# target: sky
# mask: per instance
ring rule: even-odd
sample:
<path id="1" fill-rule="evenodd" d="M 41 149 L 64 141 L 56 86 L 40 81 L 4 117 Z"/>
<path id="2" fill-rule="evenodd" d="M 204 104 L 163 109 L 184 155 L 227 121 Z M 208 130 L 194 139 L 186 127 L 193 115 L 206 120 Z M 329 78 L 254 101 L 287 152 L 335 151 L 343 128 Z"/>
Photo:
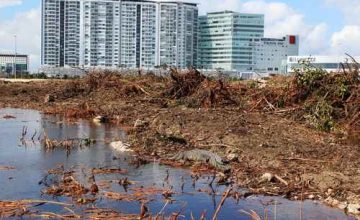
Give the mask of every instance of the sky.
<path id="1" fill-rule="evenodd" d="M 300 55 L 342 55 L 348 53 L 354 56 L 360 55 L 360 7 L 359 0 L 247 0 L 188 0 L 186 1 L 199 3 L 200 15 L 210 12 L 224 10 L 229 10 L 250 13 L 260 13 L 265 14 L 265 37 L 282 37 L 288 34 L 295 34 L 300 36 Z M 0 52 L 14 52 L 14 35 L 17 36 L 18 53 L 29 54 L 31 70 L 36 70 L 40 65 L 40 59 L 41 25 L 40 21 L 41 13 L 41 0 L 0 0 Z"/>

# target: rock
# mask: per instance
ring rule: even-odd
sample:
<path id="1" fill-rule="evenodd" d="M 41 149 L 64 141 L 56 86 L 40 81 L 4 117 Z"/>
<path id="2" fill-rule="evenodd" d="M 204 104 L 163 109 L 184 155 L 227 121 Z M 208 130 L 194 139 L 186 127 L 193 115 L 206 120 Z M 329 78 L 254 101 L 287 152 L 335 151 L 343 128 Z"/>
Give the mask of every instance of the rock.
<path id="1" fill-rule="evenodd" d="M 360 204 L 349 204 L 347 207 L 347 212 L 351 214 L 358 215 L 360 214 Z"/>
<path id="2" fill-rule="evenodd" d="M 48 94 L 45 96 L 44 103 L 50 103 L 55 101 L 55 97 L 53 95 L 49 94 Z"/>
<path id="3" fill-rule="evenodd" d="M 135 121 L 134 128 L 143 128 L 147 126 L 148 126 L 149 123 L 148 122 L 143 120 L 138 119 Z"/>
<path id="4" fill-rule="evenodd" d="M 329 188 L 326 193 L 326 195 L 331 196 L 333 193 L 334 192 L 333 189 Z"/>
<path id="5" fill-rule="evenodd" d="M 231 153 L 227 155 L 227 160 L 231 162 L 238 162 L 239 160 L 239 156 L 237 154 Z"/>
<path id="6" fill-rule="evenodd" d="M 330 206 L 335 207 L 337 207 L 340 203 L 341 202 L 337 200 L 330 196 L 323 201 Z"/>
<path id="7" fill-rule="evenodd" d="M 263 182 L 270 182 L 274 181 L 275 177 L 273 174 L 269 173 L 267 173 L 263 174 L 260 178 L 260 181 Z"/>
<path id="8" fill-rule="evenodd" d="M 346 202 L 341 202 L 340 205 L 339 203 L 337 207 L 340 209 L 345 211 L 348 205 Z"/>
<path id="9" fill-rule="evenodd" d="M 104 116 L 97 116 L 92 120 L 96 123 L 104 123 L 108 121 L 108 119 Z"/>
<path id="10" fill-rule="evenodd" d="M 117 141 L 115 142 L 111 142 L 110 145 L 112 148 L 120 152 L 132 152 L 133 150 L 129 148 L 131 146 L 128 144 L 124 143 L 121 141 Z"/>
<path id="11" fill-rule="evenodd" d="M 312 194 L 308 196 L 308 199 L 313 200 L 315 199 L 315 196 Z"/>

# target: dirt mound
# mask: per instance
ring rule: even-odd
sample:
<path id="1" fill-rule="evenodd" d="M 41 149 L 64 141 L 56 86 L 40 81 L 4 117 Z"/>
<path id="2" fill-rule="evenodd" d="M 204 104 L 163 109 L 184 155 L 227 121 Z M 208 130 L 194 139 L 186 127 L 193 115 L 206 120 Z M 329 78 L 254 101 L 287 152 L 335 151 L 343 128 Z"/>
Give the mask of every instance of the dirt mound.
<path id="1" fill-rule="evenodd" d="M 204 108 L 212 107 L 232 105 L 236 104 L 228 87 L 222 80 L 215 80 L 208 78 L 203 75 L 198 71 L 196 69 L 192 69 L 186 73 L 180 73 L 175 69 L 171 69 L 170 78 L 171 76 L 171 82 L 166 91 L 163 95 L 168 98 L 180 100 L 184 101 L 189 107 L 206 107 Z"/>

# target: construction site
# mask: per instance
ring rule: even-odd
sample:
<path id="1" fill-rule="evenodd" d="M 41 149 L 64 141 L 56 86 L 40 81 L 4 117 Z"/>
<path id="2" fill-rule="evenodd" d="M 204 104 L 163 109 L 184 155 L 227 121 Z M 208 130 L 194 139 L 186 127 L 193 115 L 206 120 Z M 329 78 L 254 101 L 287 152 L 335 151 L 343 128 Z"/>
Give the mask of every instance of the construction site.
<path id="1" fill-rule="evenodd" d="M 291 76 L 276 75 L 257 80 L 235 80 L 225 77 L 208 77 L 195 69 L 189 69 L 185 74 L 172 68 L 162 77 L 149 72 L 134 74 L 112 71 L 96 71 L 88 72 L 85 77 L 77 79 L 12 82 L 0 81 L 0 108 L 14 108 L 38 110 L 46 115 L 60 115 L 68 121 L 86 120 L 119 128 L 126 133 L 127 139 L 123 144 L 131 151 L 135 158 L 132 163 L 139 165 L 150 163 L 156 159 L 163 165 L 188 169 L 195 173 L 212 177 L 214 183 L 228 186 L 221 195 L 224 201 L 227 197 L 246 198 L 253 195 L 270 196 L 277 196 L 294 201 L 314 200 L 356 216 L 360 215 L 360 150 L 360 82 L 358 64 L 354 59 L 352 63 L 343 64 L 343 70 L 335 73 L 328 73 L 321 69 L 308 65 Z M 60 169 L 50 174 L 61 176 L 62 182 L 54 186 L 46 184 L 45 194 L 74 196 L 79 203 L 92 203 L 91 199 L 79 200 L 80 196 L 91 192 L 95 194 L 100 190 L 94 186 L 86 190 L 73 176 L 73 172 Z M 84 139 L 67 142 L 43 136 L 44 147 L 48 150 L 63 148 L 70 152 L 73 147 L 91 145 L 93 141 Z M 106 210 L 88 210 L 87 215 L 97 219 L 112 214 L 115 219 L 162 219 L 158 216 L 149 216 L 143 204 L 140 215 L 125 216 Z M 15 216 L 22 207 L 28 207 L 31 201 L 13 201 L 6 204 L 0 203 L 0 216 Z M 120 198 L 145 202 L 145 198 L 140 195 L 154 193 L 155 189 L 142 191 L 137 196 Z M 92 170 L 93 175 L 105 172 L 123 172 L 117 169 L 109 170 Z M 248 190 L 244 194 L 233 190 L 234 186 Z M 104 193 L 107 197 L 120 199 L 118 194 Z M 0 115 L 5 120 L 12 120 L 13 115 Z M 170 198 L 172 193 L 161 191 L 165 198 Z M 130 181 L 123 179 L 120 185 L 131 185 Z M 69 218 L 84 217 L 73 213 Z M 169 218 L 177 219 L 181 212 Z M 49 213 L 47 217 L 60 217 Z M 18 131 L 26 137 L 26 131 Z"/>

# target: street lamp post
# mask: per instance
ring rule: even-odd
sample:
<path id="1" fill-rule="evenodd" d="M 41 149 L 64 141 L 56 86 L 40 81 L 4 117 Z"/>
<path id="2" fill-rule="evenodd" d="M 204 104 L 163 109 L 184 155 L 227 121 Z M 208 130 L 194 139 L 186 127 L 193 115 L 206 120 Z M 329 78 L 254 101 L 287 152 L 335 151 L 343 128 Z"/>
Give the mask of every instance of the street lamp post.
<path id="1" fill-rule="evenodd" d="M 17 35 L 14 35 L 14 40 L 15 46 L 14 50 L 15 48 L 14 61 L 14 75 L 16 80 L 17 76 Z"/>

